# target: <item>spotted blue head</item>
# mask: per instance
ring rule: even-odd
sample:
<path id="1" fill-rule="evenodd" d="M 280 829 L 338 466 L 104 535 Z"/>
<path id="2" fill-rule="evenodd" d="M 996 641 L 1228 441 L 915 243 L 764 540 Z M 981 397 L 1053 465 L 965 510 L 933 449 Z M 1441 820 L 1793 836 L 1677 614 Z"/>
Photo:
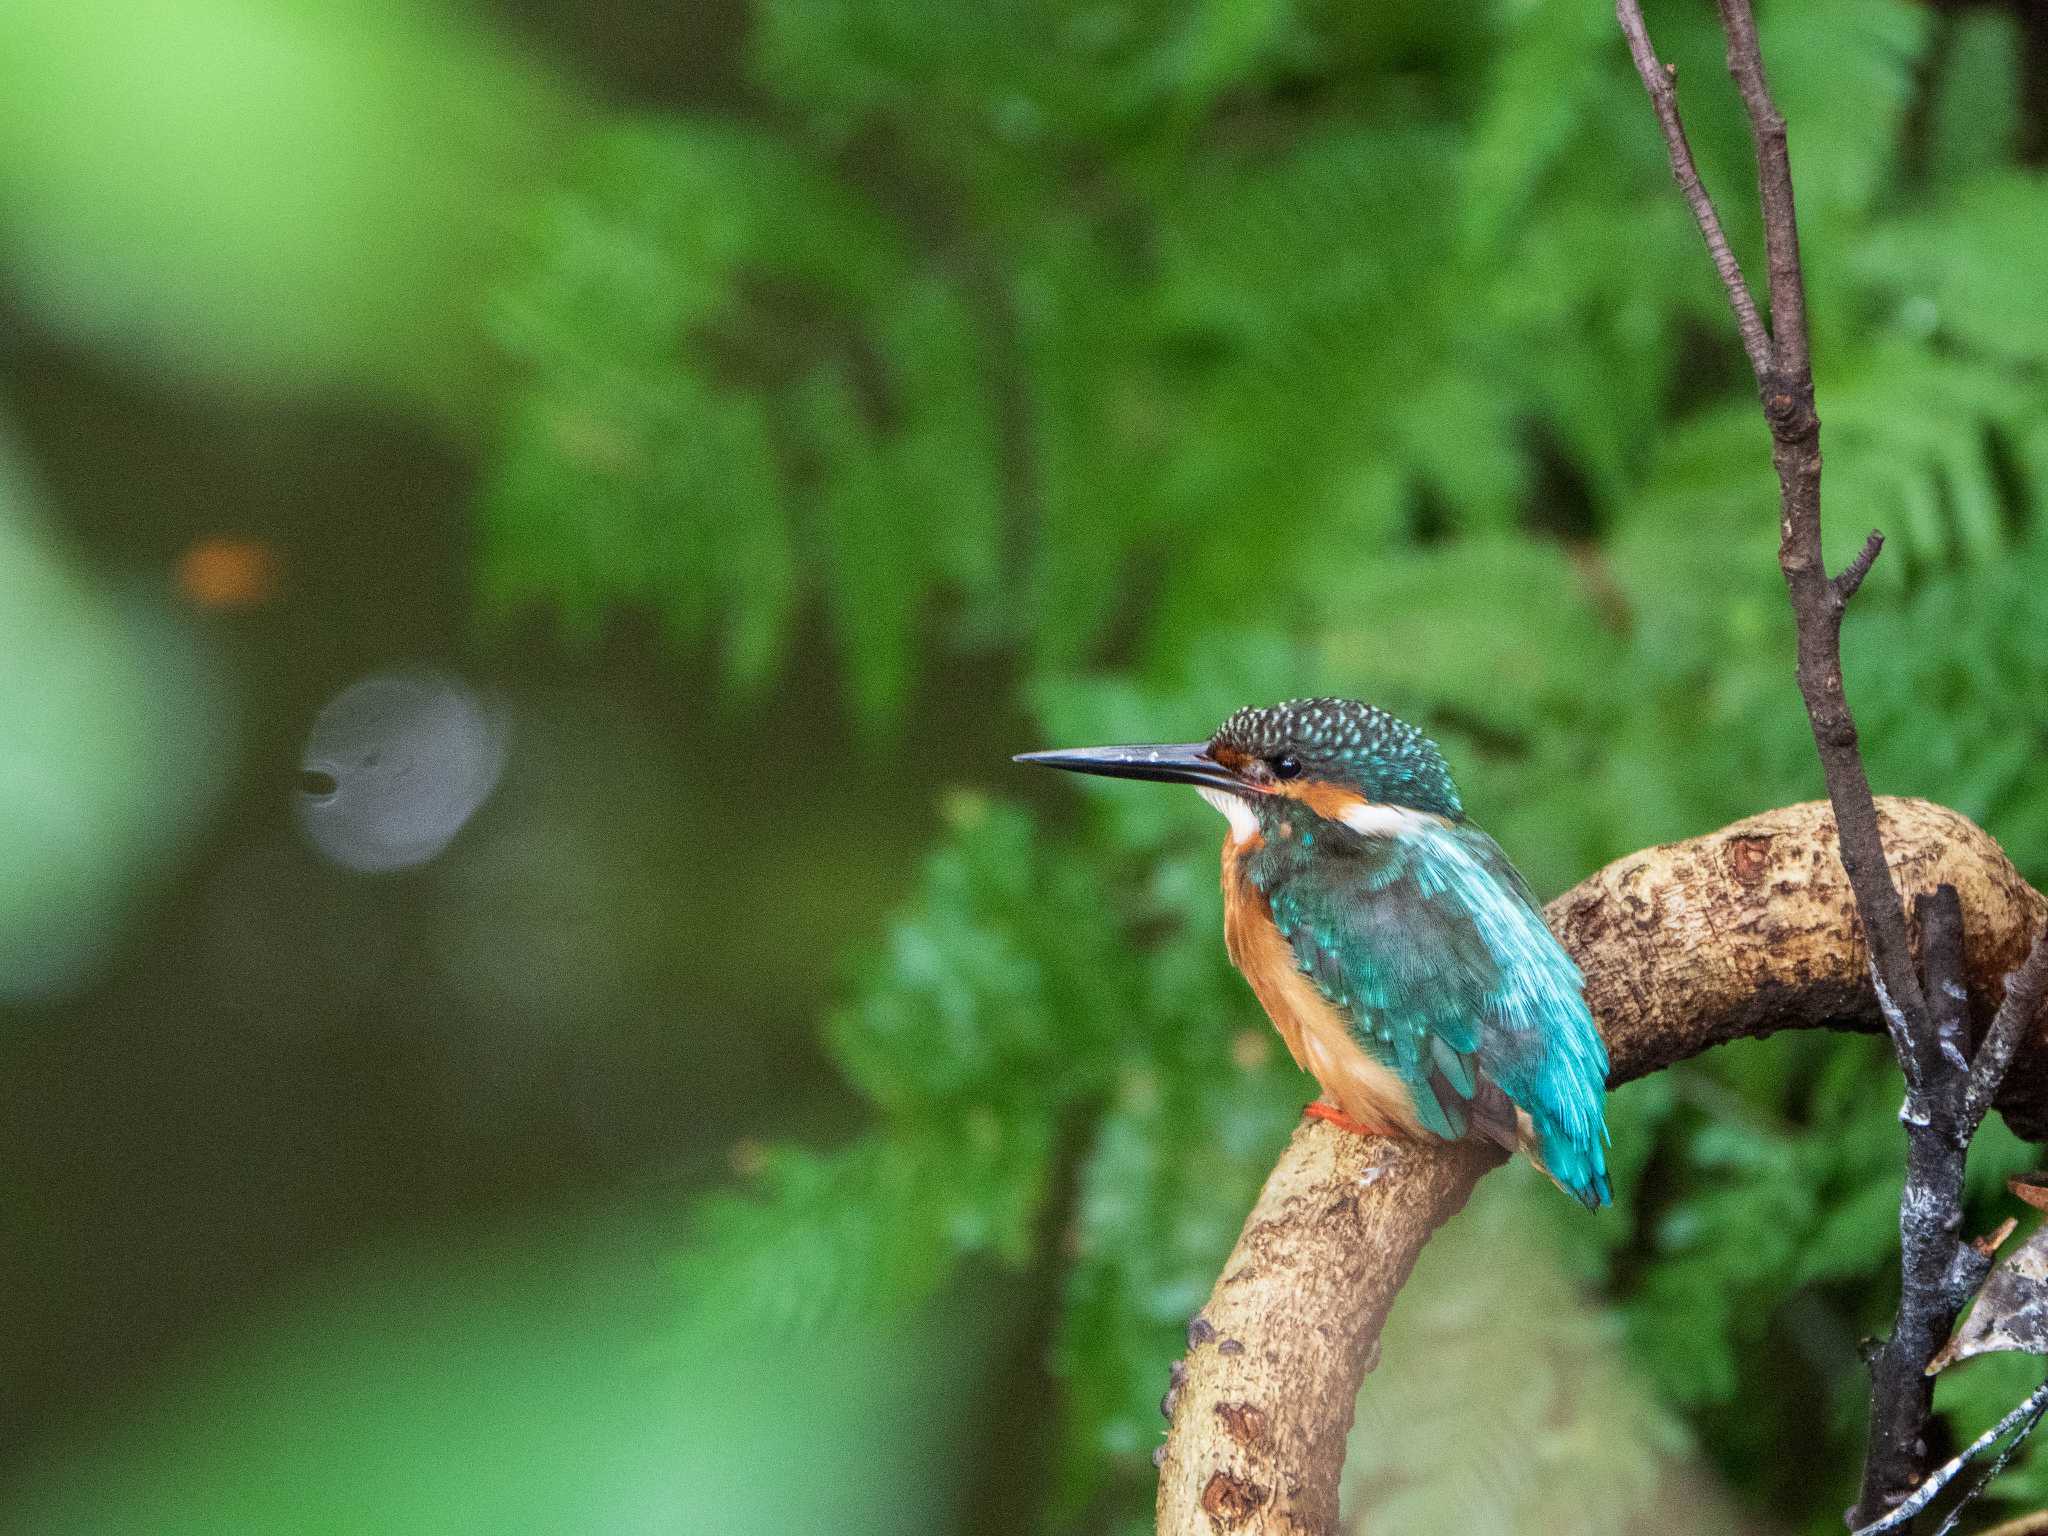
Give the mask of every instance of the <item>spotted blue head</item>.
<path id="1" fill-rule="evenodd" d="M 1323 697 L 1290 701 L 1275 706 L 1239 709 L 1224 721 L 1205 748 L 1209 757 L 1232 766 L 1242 779 L 1271 786 L 1297 780 L 1349 792 L 1363 802 L 1453 819 L 1462 817 L 1462 805 L 1439 748 L 1412 725 L 1373 706 L 1348 699 Z"/>
<path id="2" fill-rule="evenodd" d="M 1233 712 L 1206 742 L 1087 749 L 1023 754 L 1018 761 L 1107 776 L 1194 784 L 1239 827 L 1278 819 L 1312 825 L 1314 819 L 1351 823 L 1363 815 L 1410 816 L 1459 821 L 1464 811 L 1446 763 L 1436 746 L 1413 726 L 1373 706 L 1349 699 L 1318 697 Z"/>

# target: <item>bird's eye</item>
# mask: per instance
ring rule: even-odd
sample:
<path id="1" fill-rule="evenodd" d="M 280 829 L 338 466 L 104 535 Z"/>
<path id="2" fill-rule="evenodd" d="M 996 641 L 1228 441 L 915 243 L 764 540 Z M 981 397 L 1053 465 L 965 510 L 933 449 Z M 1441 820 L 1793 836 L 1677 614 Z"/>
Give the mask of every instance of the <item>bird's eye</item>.
<path id="1" fill-rule="evenodd" d="M 1301 765 L 1298 759 L 1290 753 L 1271 760 L 1269 766 L 1276 777 L 1283 780 L 1295 778 L 1301 771 Z"/>

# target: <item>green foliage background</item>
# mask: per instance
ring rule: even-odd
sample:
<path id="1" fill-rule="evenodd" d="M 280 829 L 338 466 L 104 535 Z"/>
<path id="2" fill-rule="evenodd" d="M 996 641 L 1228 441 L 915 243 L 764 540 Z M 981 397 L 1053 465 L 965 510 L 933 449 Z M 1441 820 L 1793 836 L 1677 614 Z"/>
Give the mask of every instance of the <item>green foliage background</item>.
<path id="1" fill-rule="evenodd" d="M 379 387 L 452 418 L 473 445 L 474 654 L 506 656 L 541 622 L 550 653 L 602 658 L 623 617 L 654 616 L 668 664 L 704 698 L 702 775 L 741 783 L 740 815 L 779 818 L 781 709 L 843 712 L 851 772 L 896 798 L 849 799 L 837 826 L 940 809 L 922 869 L 849 962 L 822 1035 L 840 1086 L 798 1092 L 866 1106 L 856 1125 L 746 1142 L 743 1181 L 702 1196 L 667 1250 L 677 1328 L 753 1330 L 807 1349 L 969 1285 L 1035 1295 L 1057 1426 L 1025 1465 L 1047 1529 L 1145 1529 L 1165 1368 L 1307 1093 L 1221 954 L 1212 815 L 1184 794 L 1027 780 L 996 748 L 1200 736 L 1233 706 L 1325 691 L 1365 697 L 1423 724 L 1449 753 L 1469 806 L 1547 896 L 1618 854 L 1820 792 L 1792 673 L 1766 439 L 1732 329 L 1605 5 L 1594 0 L 918 5 L 892 0 L 755 0 L 713 90 L 676 81 L 660 106 L 562 105 L 521 72 L 505 90 L 552 146 L 510 198 L 513 235 L 460 295 L 485 322 L 484 387 L 419 380 L 415 359 Z M 1845 663 L 1877 790 L 1941 799 L 1987 826 L 2037 881 L 2048 868 L 2048 262 L 2048 178 L 2025 162 L 2019 29 L 1996 7 L 1938 12 L 1906 0 L 1773 0 L 1763 38 L 1799 175 L 1835 561 L 1877 525 L 1889 541 L 1848 626 Z M 1490 1240 L 1556 1250 L 1613 1324 L 1585 1323 L 1656 1419 L 1658 1455 L 1701 1452 L 1746 1505 L 1793 1529 L 1835 1530 L 1860 1450 L 1860 1338 L 1889 1312 L 1900 1162 L 1895 1075 L 1877 1041 L 1801 1037 L 1724 1051 L 1615 1096 L 1616 1210 L 1595 1220 L 1536 1191 Z M 1747 149 L 1708 7 L 1661 4 L 1650 17 L 1737 247 L 1758 268 Z M 691 880 L 704 917 L 766 934 L 736 992 L 777 986 L 832 898 L 831 875 L 764 862 Z M 1943 1380 L 1942 1409 L 1966 1436 L 2020 1395 L 2025 1369 L 1997 1362 Z M 2035 1154 L 1994 1123 L 1972 1161 L 1982 1223 Z M 968 761 L 941 757 L 962 715 L 1018 732 Z M 1999 1485 L 2009 1501 L 2048 1500 L 2048 1473 L 2020 1466 Z"/>
<path id="2" fill-rule="evenodd" d="M 1721 303 L 1604 7 L 1563 0 L 1496 6 L 1035 7 L 942 13 L 842 0 L 761 8 L 749 58 L 773 128 L 638 119 L 600 126 L 536 224 L 530 268 L 500 298 L 498 332 L 527 369 L 482 508 L 493 599 L 654 602 L 685 644 L 711 645 L 740 700 L 793 659 L 793 615 L 815 602 L 830 615 L 832 656 L 882 751 L 916 750 L 915 677 L 931 651 L 1009 658 L 1047 742 L 1191 737 L 1236 703 L 1325 690 L 1362 695 L 1427 723 L 1458 765 L 1470 803 L 1547 892 L 1618 853 L 1817 792 L 1794 689 L 1765 439 Z M 844 1150 L 775 1156 L 755 1193 L 714 1202 L 691 1261 L 798 1317 L 928 1285 L 968 1255 L 1066 1267 L 1056 1365 L 1065 1387 L 1060 1508 L 1084 1509 L 1110 1485 L 1139 1509 L 1161 1374 L 1304 1090 L 1284 1062 L 1234 1063 L 1231 1043 L 1252 1015 L 1220 958 L 1204 811 L 1115 786 L 1071 824 L 977 796 L 956 801 L 921 888 L 831 1024 L 832 1047 L 878 1124 Z M 2046 862 L 2048 410 L 2048 182 L 2017 166 L 2014 29 L 1991 14 L 1940 22 L 1916 4 L 1813 0 L 1769 9 L 1764 46 L 1794 136 L 1827 448 L 1829 542 L 1839 558 L 1874 524 L 1891 539 L 1846 645 L 1877 786 L 1950 802 L 1994 830 L 2025 869 Z M 1617 1097 L 1620 1211 L 1565 1231 L 1589 1279 L 1620 1307 L 1638 1363 L 1753 1496 L 1828 1524 L 1855 1448 L 1861 1388 L 1847 1345 L 1884 1313 L 1899 1170 L 1895 1087 L 1871 1042 L 1804 1039 L 1726 1055 Z M 1740 250 L 1756 245 L 1745 160 L 1708 10 L 1668 7 L 1654 19 Z M 1975 1161 L 1980 1194 L 2031 1154 L 1994 1131 Z M 1773 1454 L 1817 1421 L 1828 1435 L 1828 1479 Z M 1062 1178 L 1077 1188 L 1064 1251 L 1039 1230 Z M 1998 1401 L 1965 1378 L 1955 1408 L 1966 1423 Z"/>

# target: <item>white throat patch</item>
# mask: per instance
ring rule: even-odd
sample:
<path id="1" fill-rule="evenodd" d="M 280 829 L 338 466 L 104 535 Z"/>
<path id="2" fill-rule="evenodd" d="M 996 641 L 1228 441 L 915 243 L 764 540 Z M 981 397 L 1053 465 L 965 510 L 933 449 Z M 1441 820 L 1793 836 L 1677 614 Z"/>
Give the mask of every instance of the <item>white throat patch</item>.
<path id="1" fill-rule="evenodd" d="M 1243 797 L 1229 791 L 1206 785 L 1196 785 L 1198 794 L 1230 822 L 1232 841 L 1238 843 L 1248 842 L 1259 834 L 1259 823 L 1251 806 Z"/>

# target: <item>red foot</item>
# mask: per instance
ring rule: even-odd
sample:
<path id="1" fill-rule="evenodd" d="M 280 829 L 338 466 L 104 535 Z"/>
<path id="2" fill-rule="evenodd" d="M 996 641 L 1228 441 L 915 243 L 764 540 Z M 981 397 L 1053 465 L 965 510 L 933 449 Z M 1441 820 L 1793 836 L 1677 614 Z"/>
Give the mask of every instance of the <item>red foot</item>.
<path id="1" fill-rule="evenodd" d="M 1362 1136 L 1390 1136 L 1395 1134 L 1390 1130 L 1354 1119 L 1338 1107 L 1322 1100 L 1317 1100 L 1306 1105 L 1303 1112 L 1304 1117 L 1321 1119 L 1344 1131 Z"/>

